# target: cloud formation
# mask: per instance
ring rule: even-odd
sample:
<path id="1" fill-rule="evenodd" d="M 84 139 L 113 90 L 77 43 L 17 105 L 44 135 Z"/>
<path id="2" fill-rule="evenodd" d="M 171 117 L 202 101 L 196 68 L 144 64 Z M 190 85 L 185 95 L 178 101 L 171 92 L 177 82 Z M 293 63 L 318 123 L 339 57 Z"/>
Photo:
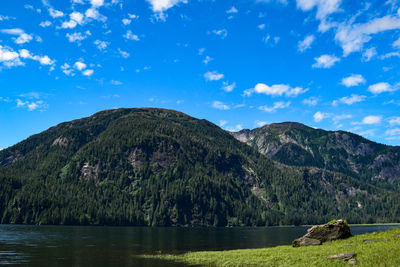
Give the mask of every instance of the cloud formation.
<path id="1" fill-rule="evenodd" d="M 353 94 L 351 96 L 347 97 L 343 97 L 337 100 L 334 100 L 332 103 L 333 106 L 337 106 L 340 103 L 348 105 L 352 105 L 352 104 L 364 101 L 366 98 L 367 97 L 363 95 L 359 95 Z"/>
<path id="2" fill-rule="evenodd" d="M 379 116 L 370 115 L 365 117 L 364 117 L 362 121 L 362 124 L 372 125 L 373 124 L 379 124 L 381 122 L 382 118 L 383 117 Z"/>
<path id="3" fill-rule="evenodd" d="M 220 101 L 215 101 L 212 103 L 212 107 L 216 109 L 223 110 L 229 110 L 230 108 L 229 106 Z"/>
<path id="4" fill-rule="evenodd" d="M 204 74 L 204 79 L 205 77 L 206 81 L 216 81 L 220 80 L 224 78 L 224 74 L 222 74 L 217 71 L 209 71 Z"/>
<path id="5" fill-rule="evenodd" d="M 281 101 L 277 102 L 274 102 L 273 106 L 272 107 L 268 106 L 261 106 L 257 108 L 262 111 L 271 113 L 275 112 L 279 109 L 283 109 L 289 107 L 291 103 L 290 101 L 286 102 Z"/>
<path id="6" fill-rule="evenodd" d="M 304 40 L 300 41 L 299 41 L 298 45 L 298 49 L 300 52 L 304 52 L 308 49 L 311 48 L 312 43 L 315 41 L 315 36 L 313 35 L 307 35 Z"/>
<path id="7" fill-rule="evenodd" d="M 21 44 L 28 43 L 33 39 L 33 36 L 30 34 L 25 33 L 24 30 L 23 30 L 19 28 L 14 28 L 10 29 L 4 29 L 0 31 L 5 34 L 14 35 L 18 37 L 14 38 L 13 38 L 15 43 L 17 44 Z"/>
<path id="8" fill-rule="evenodd" d="M 369 91 L 374 94 L 380 94 L 384 92 L 393 92 L 397 90 L 398 89 L 397 86 L 395 87 L 386 82 L 381 82 L 379 83 L 378 83 L 371 85 L 368 87 L 368 91 Z"/>
<path id="9" fill-rule="evenodd" d="M 335 63 L 340 61 L 340 58 L 339 58 L 334 55 L 330 55 L 326 54 L 324 55 L 319 56 L 321 57 L 314 58 L 316 62 L 311 66 L 314 68 L 323 68 L 327 69 L 330 68 L 335 65 Z"/>
<path id="10" fill-rule="evenodd" d="M 346 77 L 342 79 L 341 84 L 347 87 L 351 87 L 361 85 L 359 84 L 364 84 L 366 81 L 364 77 L 362 75 L 358 74 L 353 74 L 350 76 Z"/>
<path id="11" fill-rule="evenodd" d="M 259 83 L 252 89 L 251 89 L 244 91 L 245 95 L 250 96 L 253 92 L 259 94 L 263 94 L 273 96 L 278 96 L 295 97 L 308 91 L 308 89 L 305 89 L 301 87 L 294 87 L 294 88 L 288 85 L 284 84 L 277 84 L 269 86 L 263 83 Z"/>
<path id="12" fill-rule="evenodd" d="M 185 4 L 189 1 L 185 0 L 145 0 L 150 4 L 153 11 L 154 12 L 162 13 L 167 10 L 180 3 L 184 3 Z"/>

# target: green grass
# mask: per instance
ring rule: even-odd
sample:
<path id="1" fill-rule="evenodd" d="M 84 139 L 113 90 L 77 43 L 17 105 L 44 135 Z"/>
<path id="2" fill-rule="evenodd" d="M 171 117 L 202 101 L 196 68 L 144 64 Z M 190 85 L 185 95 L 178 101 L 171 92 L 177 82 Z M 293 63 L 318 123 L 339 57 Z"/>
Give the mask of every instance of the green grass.
<path id="1" fill-rule="evenodd" d="M 350 266 L 345 261 L 325 259 L 327 255 L 342 253 L 356 253 L 356 258 L 358 262 L 358 266 L 400 266 L 400 236 L 392 236 L 393 233 L 400 233 L 400 229 L 393 229 L 389 231 L 360 235 L 343 240 L 327 242 L 320 246 L 304 247 L 294 248 L 290 246 L 280 246 L 271 248 L 253 249 L 247 249 L 224 251 L 219 251 L 191 252 L 181 255 L 167 255 L 145 256 L 146 257 L 156 258 L 184 263 L 189 265 L 206 266 Z M 367 239 L 377 240 L 379 242 L 363 243 Z"/>

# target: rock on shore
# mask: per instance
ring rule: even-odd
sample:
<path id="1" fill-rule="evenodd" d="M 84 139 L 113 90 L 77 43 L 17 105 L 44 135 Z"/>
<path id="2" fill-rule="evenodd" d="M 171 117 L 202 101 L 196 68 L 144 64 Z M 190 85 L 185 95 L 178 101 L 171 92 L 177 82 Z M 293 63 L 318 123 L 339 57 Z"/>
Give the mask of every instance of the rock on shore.
<path id="1" fill-rule="evenodd" d="M 308 229 L 306 234 L 304 236 L 297 239 L 292 242 L 293 247 L 307 246 L 312 245 L 319 245 L 326 241 L 330 241 L 338 239 L 344 239 L 352 236 L 348 224 L 343 220 L 336 220 L 326 224 L 314 226 Z"/>

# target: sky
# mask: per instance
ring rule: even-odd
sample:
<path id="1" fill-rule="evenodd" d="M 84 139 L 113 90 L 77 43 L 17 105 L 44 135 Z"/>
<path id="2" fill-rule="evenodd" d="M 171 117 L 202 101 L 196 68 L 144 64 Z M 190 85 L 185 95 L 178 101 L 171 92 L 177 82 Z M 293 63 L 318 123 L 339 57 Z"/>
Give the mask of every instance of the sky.
<path id="1" fill-rule="evenodd" d="M 88 116 L 102 110 L 116 108 L 155 107 L 179 110 L 194 117 L 206 119 L 227 130 L 234 131 L 246 128 L 251 129 L 275 122 L 294 121 L 318 128 L 349 131 L 374 141 L 390 145 L 400 145 L 400 0 L 363 1 L 343 0 L 67 0 L 1 0 L 0 5 L 0 149 L 6 148 L 59 123 Z"/>

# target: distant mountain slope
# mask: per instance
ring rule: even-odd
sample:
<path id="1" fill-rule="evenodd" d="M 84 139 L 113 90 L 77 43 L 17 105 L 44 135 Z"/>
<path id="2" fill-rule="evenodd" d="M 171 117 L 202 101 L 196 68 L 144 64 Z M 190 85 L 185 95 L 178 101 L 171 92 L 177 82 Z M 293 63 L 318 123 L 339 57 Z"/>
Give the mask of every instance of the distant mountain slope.
<path id="1" fill-rule="evenodd" d="M 400 147 L 387 146 L 370 141 L 362 137 L 352 133 L 341 131 L 328 131 L 312 128 L 299 123 L 291 122 L 275 123 L 252 130 L 243 130 L 232 134 L 236 138 L 241 141 L 248 144 L 270 158 L 289 165 L 302 166 L 311 166 L 339 172 L 358 178 L 369 183 L 385 186 L 388 188 L 393 188 L 393 183 L 400 182 Z"/>
<path id="2" fill-rule="evenodd" d="M 271 160 L 253 148 L 236 140 L 233 136 L 210 122 L 193 118 L 177 111 L 161 109 L 142 108 L 109 110 L 97 113 L 90 117 L 60 124 L 0 152 L 0 218 L 2 223 L 57 224 L 155 225 L 218 226 L 243 225 L 309 224 L 322 222 L 337 217 L 347 218 L 351 222 L 400 221 L 400 199 L 397 193 L 382 189 L 348 176 L 314 167 L 291 167 Z"/>

